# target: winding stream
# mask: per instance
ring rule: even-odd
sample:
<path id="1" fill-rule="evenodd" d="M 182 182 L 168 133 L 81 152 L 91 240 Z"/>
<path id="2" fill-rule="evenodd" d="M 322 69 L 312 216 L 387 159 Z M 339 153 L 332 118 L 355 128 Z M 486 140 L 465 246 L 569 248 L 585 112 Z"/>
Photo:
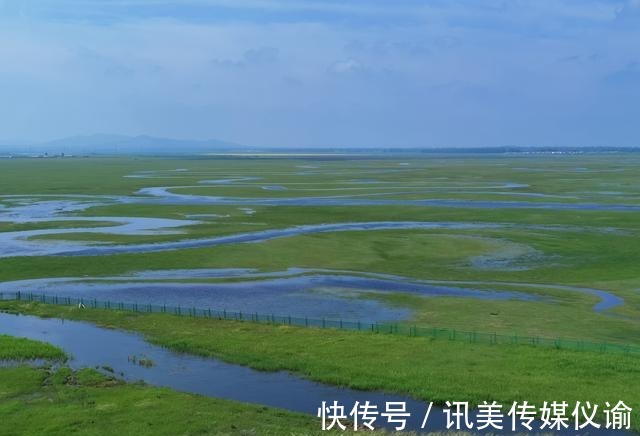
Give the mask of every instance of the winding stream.
<path id="1" fill-rule="evenodd" d="M 0 313 L 0 333 L 48 342 L 63 349 L 73 357 L 68 364 L 73 368 L 109 366 L 126 380 L 131 381 L 141 380 L 150 385 L 166 387 L 179 391 L 279 408 L 315 416 L 323 401 L 333 404 L 337 400 L 348 412 L 356 401 L 363 403 L 369 401 L 383 411 L 385 402 L 405 402 L 411 415 L 407 422 L 406 430 L 420 430 L 428 404 L 408 397 L 377 392 L 367 392 L 325 385 L 307 380 L 286 372 L 262 372 L 210 358 L 203 358 L 186 354 L 179 354 L 147 342 L 139 335 L 118 330 L 100 328 L 87 323 L 56 319 L 43 319 L 35 317 Z M 446 431 L 446 418 L 442 408 L 432 407 L 425 431 Z M 143 357 L 152 361 L 154 366 L 145 367 L 131 361 L 131 356 Z M 394 427 L 381 417 L 376 422 L 376 426 L 390 428 Z M 598 434 L 623 434 L 623 432 L 602 430 Z M 476 412 L 471 412 L 470 420 L 475 422 Z M 540 427 L 540 423 L 535 421 L 534 426 Z M 505 418 L 505 426 L 510 424 Z M 576 433 L 565 431 L 567 435 Z"/>
<path id="2" fill-rule="evenodd" d="M 216 237 L 186 239 L 177 241 L 134 244 L 107 244 L 101 245 L 79 241 L 52 241 L 27 239 L 35 236 L 71 233 L 97 233 L 121 235 L 147 235 L 178 234 L 182 233 L 177 227 L 197 224 L 199 221 L 127 217 L 98 217 L 86 218 L 74 217 L 70 221 L 79 220 L 103 222 L 111 220 L 115 225 L 96 227 L 78 227 L 63 229 L 46 229 L 0 232 L 0 244 L 3 248 L 0 257 L 57 255 L 78 256 L 89 256 L 131 253 L 153 252 L 243 243 L 256 243 L 275 239 L 308 234 L 355 231 L 405 230 L 412 229 L 435 230 L 439 229 L 460 230 L 487 230 L 516 228 L 521 229 L 553 231 L 584 231 L 584 228 L 563 226 L 536 226 L 512 224 L 456 222 L 390 221 L 317 224 L 301 225 L 285 228 L 256 231 Z M 55 218 L 60 221 L 66 221 L 66 218 Z"/>
<path id="3" fill-rule="evenodd" d="M 121 276 L 83 278 L 79 277 L 30 279 L 2 283 L 2 290 L 6 292 L 27 292 L 65 297 L 88 298 L 117 302 L 206 308 L 254 313 L 298 316 L 368 322 L 398 321 L 410 318 L 412 312 L 407 308 L 392 307 L 370 298 L 361 298 L 363 293 L 403 293 L 431 297 L 446 296 L 495 300 L 552 301 L 554 299 L 525 292 L 546 289 L 590 294 L 598 297 L 600 301 L 592 307 L 594 312 L 604 312 L 624 304 L 624 300 L 616 295 L 600 289 L 563 285 L 505 282 L 423 280 L 389 274 L 323 269 L 291 268 L 285 271 L 263 272 L 251 269 L 196 269 L 143 271 Z M 495 289 L 504 286 L 520 288 L 521 292 Z"/>

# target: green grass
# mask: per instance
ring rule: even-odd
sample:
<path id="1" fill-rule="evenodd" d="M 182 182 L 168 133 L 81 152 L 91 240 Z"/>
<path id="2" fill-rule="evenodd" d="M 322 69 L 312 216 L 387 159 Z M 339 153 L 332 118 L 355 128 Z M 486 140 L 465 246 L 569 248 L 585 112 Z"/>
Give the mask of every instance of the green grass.
<path id="1" fill-rule="evenodd" d="M 338 187 L 365 188 L 376 185 L 360 185 L 349 183 L 355 179 L 374 179 L 381 182 L 438 188 L 494 185 L 499 183 L 514 182 L 529 185 L 516 190 L 520 192 L 538 192 L 555 195 L 573 196 L 584 199 L 595 198 L 628 197 L 637 196 L 638 154 L 601 155 L 572 156 L 412 156 L 377 159 L 358 158 L 337 160 L 301 159 L 183 158 L 83 158 L 52 160 L 25 159 L 0 161 L 0 187 L 2 192 L 17 194 L 126 194 L 147 186 L 181 186 L 196 185 L 202 179 L 221 179 L 242 176 L 259 176 L 261 180 L 241 183 L 245 185 L 280 185 L 321 190 Z M 123 178 L 139 171 L 155 171 L 154 178 Z M 261 189 L 255 194 L 280 195 L 285 191 L 265 191 Z M 225 190 L 241 189 L 231 185 L 211 189 Z M 620 194 L 603 196 L 601 191 L 616 191 Z M 299 168 L 306 165 L 317 166 L 316 170 Z M 89 179 L 100 180 L 99 184 L 82 182 Z M 189 172 L 173 172 L 177 168 L 187 168 Z M 395 185 L 379 184 L 383 190 Z M 587 166 L 589 172 L 575 170 Z M 398 166 L 402 162 L 409 162 L 410 166 Z"/>
<path id="2" fill-rule="evenodd" d="M 21 366 L 12 368 L 0 368 L 0 419 L 2 423 L 1 434 L 24 435 L 40 434 L 57 435 L 81 434 L 86 435 L 215 435 L 321 435 L 319 420 L 312 417 L 276 409 L 175 392 L 169 389 L 151 387 L 140 384 L 128 384 L 108 378 L 91 369 L 74 372 L 67 368 L 62 368 L 56 371 Z"/>
<path id="3" fill-rule="evenodd" d="M 366 390 L 378 390 L 407 394 L 418 399 L 442 403 L 448 400 L 478 402 L 495 400 L 504 404 L 524 399 L 536 403 L 554 400 L 603 402 L 622 400 L 636 410 L 640 405 L 640 397 L 635 386 L 640 380 L 640 356 L 563 350 L 523 345 L 492 345 L 390 335 L 280 326 L 179 317 L 156 314 L 139 314 L 99 310 L 84 310 L 31 303 L 1 302 L 0 308 L 37 315 L 89 321 L 102 326 L 114 327 L 143 333 L 148 340 L 176 351 L 221 358 L 226 361 L 268 371 L 287 370 L 316 381 Z"/>
<path id="4" fill-rule="evenodd" d="M 185 228 L 182 235 L 127 236 L 89 233 L 45 236 L 41 239 L 89 240 L 104 243 L 138 243 L 206 237 L 308 224 L 366 221 L 446 221 L 515 224 L 507 229 L 462 231 L 446 230 L 347 232 L 297 236 L 264 242 L 152 253 L 88 257 L 3 257 L 0 281 L 48 277 L 109 276 L 150 269 L 197 268 L 252 268 L 264 271 L 281 271 L 291 267 L 324 268 L 395 274 L 421 279 L 448 281 L 462 280 L 488 282 L 483 288 L 507 289 L 548 297 L 553 301 L 495 301 L 459 298 L 423 298 L 415 295 L 370 293 L 361 297 L 413 310 L 411 323 L 455 329 L 640 344 L 640 221 L 636 212 L 389 206 L 328 207 L 250 206 L 256 213 L 248 216 L 235 206 L 108 204 L 71 215 L 92 217 L 135 216 L 183 219 L 190 214 L 225 214 Z M 80 319 L 140 332 L 159 345 L 268 370 L 289 370 L 315 380 L 364 389 L 381 389 L 441 402 L 447 400 L 548 401 L 556 399 L 599 402 L 623 400 L 637 410 L 640 402 L 634 386 L 640 379 L 640 359 L 632 356 L 518 346 L 475 344 L 402 337 L 123 313 L 1 302 L 0 307 L 42 315 Z M 639 203 L 640 154 L 589 155 L 569 156 L 405 156 L 383 159 L 104 158 L 43 160 L 35 159 L 0 160 L 0 191 L 4 194 L 33 194 L 43 199 L 70 194 L 131 195 L 143 187 L 168 186 L 173 192 L 264 198 L 390 193 L 377 198 L 444 198 L 546 202 Z M 2 378 L 2 393 L 29 380 L 36 381 L 6 415 L 25 424 L 25 432 L 133 433 L 158 432 L 160 427 L 148 426 L 148 416 L 175 433 L 212 433 L 208 420 L 229 431 L 281 434 L 292 417 L 264 412 L 270 427 L 257 427 L 263 412 L 215 403 L 223 410 L 218 418 L 209 416 L 209 400 L 164 391 L 162 401 L 152 403 L 156 390 L 133 385 L 85 386 L 81 383 L 42 385 L 47 376 L 34 370 L 10 368 L 18 378 Z M 605 289 L 625 299 L 624 305 L 604 314 L 592 313 L 595 297 L 550 287 L 563 284 Z M 473 257 L 501 256 L 504 251 L 540 254 L 515 260 L 523 269 L 473 267 Z M 0 223 L 0 232 L 75 226 L 74 222 Z M 200 180 L 231 178 L 254 175 L 260 179 L 235 185 L 195 187 Z M 243 417 L 241 429 L 229 428 L 231 409 Z M 102 394 L 115 411 L 90 408 Z M 140 171 L 153 171 L 154 178 L 126 178 Z M 523 193 L 559 195 L 566 199 L 519 196 Z M 285 185 L 288 191 L 265 191 L 262 185 Z M 135 405 L 148 401 L 157 406 L 157 413 Z M 517 188 L 486 188 L 511 182 L 525 185 Z M 556 230 L 518 227 L 525 226 L 573 226 Z M 10 355 L 18 353 L 13 339 L 12 344 L 0 348 Z M 353 184 L 356 179 L 376 179 L 374 184 Z M 526 286 L 527 282 L 550 286 L 537 289 Z M 11 207 L 11 199 L 0 198 L 0 204 Z M 128 422 L 126 417 L 140 418 L 140 425 Z M 20 407 L 35 396 L 33 407 Z M 178 418 L 186 410 L 199 412 Z M 0 411 L 10 403 L 0 400 Z"/>
<path id="5" fill-rule="evenodd" d="M 624 298 L 625 306 L 613 310 L 624 317 L 593 313 L 592 308 L 597 302 L 596 298 L 573 291 L 549 291 L 514 285 L 508 289 L 552 297 L 554 301 L 536 302 L 499 301 L 453 298 L 416 298 L 411 301 L 401 295 L 375 296 L 389 304 L 403 304 L 413 310 L 415 322 L 423 325 L 536 336 L 569 337 L 595 341 L 637 343 L 640 331 L 640 297 L 636 291 L 640 284 L 637 268 L 640 246 L 633 235 L 551 231 L 522 232 L 518 230 L 452 232 L 404 230 L 400 231 L 349 232 L 306 235 L 268 241 L 258 244 L 240 244 L 152 253 L 78 257 L 20 257 L 3 259 L 4 268 L 0 274 L 2 280 L 28 279 L 37 276 L 51 277 L 108 276 L 149 269 L 198 268 L 254 268 L 264 271 L 282 271 L 290 267 L 324 268 L 396 274 L 422 279 L 579 285 L 604 289 Z M 528 246 L 544 255 L 523 263 L 531 269 L 521 271 L 478 269 L 470 265 L 471 257 L 490 254 L 514 245 Z M 505 289 L 499 285 L 483 285 L 485 289 Z"/>
<path id="6" fill-rule="evenodd" d="M 452 329 L 460 331 L 490 333 L 549 339 L 584 340 L 599 343 L 615 343 L 625 345 L 640 345 L 640 340 L 635 336 L 639 326 L 636 321 L 592 311 L 592 306 L 599 301 L 597 297 L 576 293 L 560 298 L 556 298 L 551 302 L 507 300 L 491 300 L 449 297 L 439 298 L 428 298 L 410 294 L 392 293 L 368 293 L 361 297 L 380 301 L 394 307 L 408 308 L 413 310 L 413 317 L 403 323 L 418 326 Z"/>
<path id="7" fill-rule="evenodd" d="M 0 361 L 14 361 L 39 359 L 54 360 L 66 360 L 66 355 L 62 350 L 47 343 L 24 338 L 20 338 L 4 335 L 0 335 Z"/>
<path id="8" fill-rule="evenodd" d="M 80 226 L 87 227 L 101 227 L 114 225 L 115 223 L 107 221 L 102 222 L 90 221 L 84 221 L 80 223 L 77 221 L 52 221 L 48 222 L 36 222 L 14 223 L 0 222 L 0 232 L 24 231 L 46 229 L 59 229 L 72 228 Z"/>

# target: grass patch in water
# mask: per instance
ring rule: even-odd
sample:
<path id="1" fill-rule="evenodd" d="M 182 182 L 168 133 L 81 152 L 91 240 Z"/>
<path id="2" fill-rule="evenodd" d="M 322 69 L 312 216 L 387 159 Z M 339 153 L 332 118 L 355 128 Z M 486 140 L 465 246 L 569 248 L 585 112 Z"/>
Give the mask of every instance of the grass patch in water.
<path id="1" fill-rule="evenodd" d="M 19 338 L 6 335 L 0 335 L 0 361 L 15 361 L 40 359 L 53 360 L 66 360 L 67 357 L 63 350 L 59 348 L 47 343 L 24 338 Z"/>

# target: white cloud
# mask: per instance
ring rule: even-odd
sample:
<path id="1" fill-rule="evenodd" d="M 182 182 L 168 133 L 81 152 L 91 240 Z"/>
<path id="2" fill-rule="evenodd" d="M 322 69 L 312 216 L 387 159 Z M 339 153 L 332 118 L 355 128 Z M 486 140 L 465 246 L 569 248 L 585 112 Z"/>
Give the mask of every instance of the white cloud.
<path id="1" fill-rule="evenodd" d="M 603 78 L 640 57 L 639 29 L 609 25 L 611 10 L 619 3 L 590 0 L 496 2 L 401 1 L 393 10 L 411 11 L 415 22 L 387 21 L 384 28 L 312 15 L 296 16 L 291 13 L 300 9 L 288 1 L 267 1 L 273 8 L 290 13 L 285 20 L 228 19 L 223 22 L 181 18 L 126 17 L 105 25 L 86 20 L 49 20 L 28 18 L 0 17 L 0 100 L 8 104 L 0 105 L 0 137 L 51 137 L 99 131 L 184 137 L 218 137 L 239 142 L 273 145 L 393 145 L 394 137 L 399 145 L 468 145 L 514 143 L 535 138 L 538 143 L 589 139 L 589 134 L 602 137 L 611 128 L 598 122 L 569 134 L 556 120 L 578 123 L 580 116 L 594 117 L 630 105 L 617 93 L 618 107 L 600 86 Z M 347 7 L 334 2 L 300 1 L 311 8 L 357 13 L 356 9 L 391 9 L 380 1 L 352 3 Z M 237 1 L 244 7 L 258 7 L 263 1 Z M 604 53 L 598 62 L 586 61 L 592 53 Z M 558 59 L 578 59 L 582 61 L 558 63 Z M 222 3 L 190 0 L 190 4 Z M 77 2 L 87 7 L 95 2 Z"/>
<path id="2" fill-rule="evenodd" d="M 362 64 L 356 60 L 350 58 L 345 60 L 336 61 L 329 66 L 328 71 L 335 74 L 347 74 L 362 71 L 364 68 Z"/>

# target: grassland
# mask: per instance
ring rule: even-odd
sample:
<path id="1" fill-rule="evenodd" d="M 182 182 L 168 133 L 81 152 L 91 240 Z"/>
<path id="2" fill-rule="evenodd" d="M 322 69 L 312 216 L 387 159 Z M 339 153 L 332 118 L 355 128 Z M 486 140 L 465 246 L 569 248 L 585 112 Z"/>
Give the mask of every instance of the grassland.
<path id="1" fill-rule="evenodd" d="M 129 244 L 201 238 L 310 224 L 385 221 L 419 221 L 503 224 L 501 228 L 468 230 L 393 230 L 299 235 L 252 244 L 234 244 L 160 252 L 101 256 L 28 256 L 0 258 L 0 281 L 53 277 L 107 277 L 147 270 L 203 268 L 250 268 L 269 273 L 295 267 L 393 274 L 415 279 L 478 282 L 482 289 L 514 290 L 542 298 L 535 301 L 501 301 L 372 292 L 359 297 L 412 310 L 411 324 L 534 336 L 563 337 L 640 345 L 640 212 L 602 209 L 584 210 L 458 206 L 372 205 L 340 206 L 233 204 L 156 204 L 120 202 L 110 198 L 84 210 L 61 215 L 101 220 L 76 223 L 66 221 L 0 222 L 0 233 L 39 229 L 98 226 L 114 217 L 194 218 L 201 222 L 180 227 L 182 234 L 124 235 L 86 232 L 38 235 L 40 241 L 89 241 L 104 244 Z M 488 200 L 559 204 L 640 205 L 640 155 L 633 154 L 557 156 L 407 156 L 385 159 L 110 158 L 0 161 L 0 192 L 35 200 L 60 199 L 69 194 L 137 197 L 138 189 L 163 186 L 173 193 L 278 200 L 301 197 L 344 197 L 398 200 L 423 199 Z M 453 400 L 542 401 L 557 398 L 597 402 L 622 400 L 638 409 L 640 400 L 632 388 L 640 377 L 636 357 L 506 345 L 494 346 L 364 334 L 97 311 L 75 311 L 65 308 L 2 302 L 2 309 L 77 319 L 141 332 L 154 342 L 181 351 L 210 356 L 265 370 L 290 370 L 311 379 L 363 389 L 379 389 L 437 401 Z M 599 298 L 589 294 L 559 289 L 557 284 L 602 289 L 624 299 L 623 305 L 601 313 L 592 311 Z M 0 197 L 0 216 L 25 198 Z M 235 179 L 233 182 L 204 184 L 200 181 Z M 490 260 L 481 268 L 474 261 L 477 257 Z M 264 190 L 263 186 L 283 186 L 286 190 Z M 248 414 L 247 423 L 258 418 Z"/>
<path id="2" fill-rule="evenodd" d="M 441 297 L 427 298 L 396 295 L 376 295 L 376 299 L 412 309 L 415 314 L 412 321 L 423 325 L 537 336 L 578 338 L 587 340 L 638 343 L 640 297 L 635 290 L 640 285 L 636 270 L 639 247 L 629 241 L 629 236 L 592 233 L 576 233 L 572 245 L 563 242 L 570 232 L 540 232 L 523 234 L 517 231 L 504 232 L 474 231 L 466 234 L 432 231 L 381 231 L 377 232 L 350 232 L 300 236 L 254 244 L 243 244 L 165 252 L 91 257 L 60 257 L 12 258 L 4 259 L 3 279 L 32 279 L 35 265 L 39 268 L 38 275 L 47 277 L 108 276 L 147 269 L 198 268 L 256 268 L 263 271 L 282 271 L 289 267 L 324 268 L 397 274 L 421 279 L 556 284 L 591 286 L 608 290 L 624 299 L 626 304 L 612 311 L 625 317 L 593 312 L 592 308 L 598 301 L 597 297 L 569 291 L 558 291 L 492 284 L 483 287 L 514 290 L 550 297 L 552 301 L 532 302 L 506 301 L 482 301 Z M 541 252 L 552 253 L 554 257 L 529 270 L 511 271 L 479 270 L 469 265 L 468 258 L 488 252 L 485 247 L 492 244 L 504 244 L 505 234 L 514 242 L 526 244 Z"/>
<path id="3" fill-rule="evenodd" d="M 316 381 L 365 390 L 378 390 L 406 394 L 418 399 L 441 403 L 456 398 L 477 404 L 485 400 L 495 400 L 504 404 L 524 399 L 536 403 L 561 398 L 570 402 L 590 400 L 595 403 L 621 399 L 635 409 L 640 407 L 640 402 L 634 386 L 640 379 L 640 357 L 621 354 L 562 350 L 522 345 L 501 345 L 475 344 L 390 335 L 292 327 L 180 317 L 164 314 L 146 314 L 98 310 L 85 310 L 32 303 L 0 302 L 1 310 L 93 322 L 102 326 L 119 328 L 142 333 L 150 341 L 177 351 L 220 358 L 226 361 L 269 371 L 287 370 Z"/>
<path id="4" fill-rule="evenodd" d="M 74 371 L 67 367 L 33 366 L 20 365 L 21 361 L 38 360 L 61 363 L 68 359 L 63 350 L 44 342 L 0 335 L 0 362 L 11 362 L 10 366 L 0 366 L 0 434 L 99 435 L 153 435 L 206 434 L 315 435 L 320 434 L 316 420 L 308 416 L 270 408 L 174 392 L 169 389 L 156 388 L 137 383 L 130 384 L 106 376 L 90 368 Z"/>
<path id="5" fill-rule="evenodd" d="M 599 288 L 624 298 L 625 304 L 612 310 L 616 317 L 591 313 L 595 298 L 567 291 L 562 293 L 524 288 L 515 290 L 554 297 L 555 302 L 525 304 L 515 301 L 489 303 L 450 298 L 415 299 L 410 296 L 372 296 L 394 305 L 403 305 L 414 309 L 413 323 L 534 335 L 581 337 L 585 339 L 637 343 L 640 329 L 640 279 L 637 266 L 640 259 L 640 243 L 638 211 L 524 209 L 488 209 L 410 206 L 251 206 L 255 213 L 248 215 L 237 205 L 106 204 L 73 214 L 79 217 L 137 216 L 182 219 L 190 215 L 213 214 L 219 217 L 202 218 L 202 223 L 184 227 L 181 235 L 115 235 L 103 233 L 54 234 L 39 238 L 118 243 L 142 243 L 217 236 L 307 224 L 380 221 L 433 221 L 506 224 L 508 228 L 489 230 L 410 230 L 332 233 L 296 236 L 254 244 L 240 244 L 143 254 L 124 254 L 96 257 L 18 257 L 2 259 L 1 281 L 46 277 L 109 276 L 151 269 L 196 268 L 253 268 L 263 271 L 281 271 L 291 267 L 323 268 L 396 274 L 417 279 L 570 285 Z M 538 193 L 561 196 L 543 199 L 549 202 L 617 202 L 631 204 L 637 200 L 638 155 L 610 155 L 502 157 L 446 157 L 342 160 L 266 159 L 174 159 L 142 158 L 0 161 L 0 185 L 6 193 L 49 195 L 77 194 L 128 195 L 148 186 L 192 186 L 201 181 L 254 177 L 262 179 L 201 187 L 211 195 L 276 197 L 306 195 L 304 190 L 322 191 L 323 195 L 349 195 L 354 188 L 365 192 L 399 191 L 383 198 L 401 198 L 407 187 L 423 186 L 451 198 L 463 191 L 474 190 L 473 199 L 489 199 L 495 190 L 523 194 Z M 476 268 L 471 260 L 477 256 L 499 257 L 505 247 L 519 246 L 541 255 L 517 260 L 519 268 Z M 67 223 L 31 223 L 38 228 L 65 227 Z M 101 182 L 98 186 L 81 182 L 91 174 Z M 287 186 L 287 191 L 265 191 L 261 186 Z M 418 192 L 419 198 L 432 198 L 433 194 Z M 518 188 L 501 187 L 515 183 Z M 492 285 L 500 289 L 514 287 Z M 36 173 L 41 177 L 26 177 Z"/>
<path id="6" fill-rule="evenodd" d="M 108 378 L 92 369 L 85 369 L 75 372 L 66 367 L 56 370 L 21 366 L 9 368 L 0 368 L 0 416 L 2 420 L 0 434 L 25 435 L 37 434 L 58 435 L 80 434 L 85 435 L 175 435 L 179 434 L 198 435 L 210 434 L 221 435 L 321 435 L 316 420 L 307 416 L 258 406 L 180 393 L 167 389 L 125 383 Z"/>
<path id="7" fill-rule="evenodd" d="M 184 227 L 185 234 L 148 236 L 93 233 L 44 235 L 39 238 L 119 243 L 156 242 L 223 235 L 308 224 L 358 221 L 405 220 L 503 223 L 518 226 L 573 226 L 569 229 L 550 230 L 521 228 L 469 231 L 412 231 L 344 233 L 298 236 L 259 244 L 226 246 L 139 255 L 117 255 L 100 258 L 4 258 L 0 281 L 26 278 L 89 275 L 93 276 L 116 275 L 142 269 L 217 267 L 246 267 L 275 272 L 289 267 L 330 268 L 389 273 L 424 279 L 494 281 L 591 286 L 610 291 L 624 298 L 626 303 L 614 312 L 637 320 L 640 303 L 636 290 L 640 285 L 636 266 L 640 257 L 637 212 L 590 210 L 490 209 L 401 206 L 276 206 L 250 206 L 256 213 L 248 215 L 234 205 L 109 204 L 90 208 L 76 216 L 106 217 L 113 216 L 161 217 L 179 219 L 189 215 L 216 214 L 223 218 L 205 218 L 203 223 Z M 475 157 L 404 157 L 392 159 L 198 159 L 126 158 L 0 161 L 0 191 L 11 195 L 130 195 L 148 186 L 194 186 L 201 181 L 254 177 L 261 179 L 200 187 L 211 195 L 276 197 L 305 195 L 306 189 L 324 195 L 350 195 L 353 190 L 375 193 L 399 192 L 383 198 L 401 198 L 409 187 L 424 187 L 452 199 L 462 190 L 472 191 L 474 200 L 492 199 L 497 191 L 515 194 L 547 194 L 547 202 L 615 202 L 632 204 L 638 201 L 638 155 L 618 155 Z M 518 244 L 544 254 L 519 270 L 473 268 L 468 261 L 474 256 L 494 253 L 507 244 Z M 53 227 L 63 228 L 74 223 L 3 223 L 0 231 Z M 261 186 L 287 186 L 287 191 L 265 191 Z M 418 191 L 414 196 L 431 199 L 434 194 Z M 101 180 L 99 184 L 83 182 L 90 179 Z M 464 311 L 464 307 L 452 308 L 452 312 Z"/>

